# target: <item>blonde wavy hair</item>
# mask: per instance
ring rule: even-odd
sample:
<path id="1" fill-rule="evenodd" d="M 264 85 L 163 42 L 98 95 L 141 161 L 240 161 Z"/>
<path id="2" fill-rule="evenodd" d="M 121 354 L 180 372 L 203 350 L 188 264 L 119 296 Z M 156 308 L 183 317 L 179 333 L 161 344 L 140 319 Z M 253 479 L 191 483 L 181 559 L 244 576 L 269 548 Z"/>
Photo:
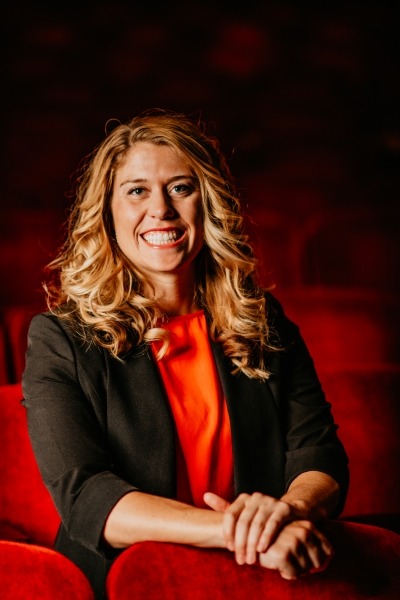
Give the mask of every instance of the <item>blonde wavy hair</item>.
<path id="1" fill-rule="evenodd" d="M 77 180 L 76 199 L 68 220 L 66 240 L 57 257 L 49 264 L 49 271 L 53 273 L 52 281 L 45 286 L 50 310 L 70 322 L 75 331 L 87 342 L 106 348 L 113 356 L 120 359 L 135 346 L 162 339 L 161 358 L 168 345 L 168 333 L 162 329 L 163 314 L 155 301 L 144 294 L 145 281 L 143 276 L 120 250 L 115 239 L 111 210 L 111 203 L 115 175 L 133 144 L 141 141 L 172 147 L 188 163 L 198 181 L 201 192 L 205 243 L 195 262 L 196 274 L 195 301 L 207 314 L 211 338 L 222 345 L 224 354 L 232 361 L 233 373 L 241 371 L 251 378 L 266 379 L 269 375 L 264 358 L 266 350 L 272 349 L 266 314 L 264 293 L 255 280 L 256 262 L 243 230 L 243 219 L 232 176 L 216 139 L 206 134 L 204 124 L 181 114 L 158 110 L 147 112 L 115 127 L 87 159 Z"/>

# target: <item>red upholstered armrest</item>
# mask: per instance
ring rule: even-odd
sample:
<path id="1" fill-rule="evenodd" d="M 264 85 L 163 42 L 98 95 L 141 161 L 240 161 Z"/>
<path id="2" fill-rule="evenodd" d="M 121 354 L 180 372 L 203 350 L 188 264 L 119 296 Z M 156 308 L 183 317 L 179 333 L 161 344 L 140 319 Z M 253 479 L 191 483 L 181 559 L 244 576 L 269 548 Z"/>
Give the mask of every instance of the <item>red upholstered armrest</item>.
<path id="1" fill-rule="evenodd" d="M 46 600 L 94 600 L 94 595 L 86 578 L 76 566 L 64 556 L 50 549 L 38 546 L 6 541 L 0 541 L 0 595 L 3 600 L 25 600 L 29 599 Z"/>
<path id="2" fill-rule="evenodd" d="M 363 600 L 374 597 L 384 600 L 398 600 L 400 588 L 400 536 L 393 532 L 371 526 L 333 521 L 329 521 L 323 527 L 335 549 L 335 555 L 326 571 L 292 581 L 283 580 L 277 572 L 270 571 L 259 566 L 238 566 L 229 551 L 210 549 L 200 549 L 167 543 L 145 542 L 136 544 L 125 551 L 117 558 L 110 571 L 107 582 L 108 600 L 131 600 L 136 597 L 148 600 L 210 600 L 247 600 L 251 598 L 267 598 L 271 600 L 328 600 L 342 598 L 354 600 Z"/>

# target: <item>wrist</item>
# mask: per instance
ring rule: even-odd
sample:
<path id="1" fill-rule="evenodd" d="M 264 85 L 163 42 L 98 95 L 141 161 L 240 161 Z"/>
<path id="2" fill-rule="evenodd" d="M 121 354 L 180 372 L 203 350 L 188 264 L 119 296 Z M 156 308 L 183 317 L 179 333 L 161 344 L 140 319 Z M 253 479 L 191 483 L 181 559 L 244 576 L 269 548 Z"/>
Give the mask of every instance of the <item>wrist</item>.
<path id="1" fill-rule="evenodd" d="M 304 519 L 314 521 L 326 518 L 332 513 L 337 505 L 339 499 L 340 491 L 338 483 L 328 475 L 321 472 L 311 471 L 300 474 L 291 484 L 286 492 L 281 499 L 291 505 L 299 516 Z"/>
<path id="2" fill-rule="evenodd" d="M 190 519 L 194 526 L 192 543 L 197 546 L 202 547 L 227 548 L 223 533 L 223 513 L 205 508 L 200 508 L 190 507 L 189 511 L 191 515 Z"/>
<path id="3" fill-rule="evenodd" d="M 289 505 L 293 514 L 296 518 L 305 519 L 310 519 L 312 511 L 310 505 L 306 500 L 302 499 L 296 499 L 290 498 L 289 494 L 285 494 L 279 499 Z"/>

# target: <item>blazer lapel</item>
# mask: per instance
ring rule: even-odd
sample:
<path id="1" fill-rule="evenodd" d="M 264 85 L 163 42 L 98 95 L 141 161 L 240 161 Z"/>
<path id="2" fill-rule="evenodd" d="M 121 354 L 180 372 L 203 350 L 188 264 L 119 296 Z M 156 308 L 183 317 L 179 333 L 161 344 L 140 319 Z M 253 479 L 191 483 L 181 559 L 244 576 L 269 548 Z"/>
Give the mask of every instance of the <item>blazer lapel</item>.
<path id="1" fill-rule="evenodd" d="M 108 415 L 109 428 L 115 429 L 119 438 L 124 438 L 124 448 L 128 449 L 127 458 L 132 464 L 132 469 L 135 470 L 135 464 L 139 466 L 133 477 L 138 486 L 152 493 L 169 497 L 176 497 L 176 464 L 175 431 L 170 408 L 156 364 L 149 352 L 144 350 L 130 353 L 125 359 L 125 363 L 113 361 L 113 380 L 117 389 L 113 390 L 114 401 Z"/>
<path id="2" fill-rule="evenodd" d="M 230 417 L 234 460 L 235 494 L 245 492 L 250 493 L 257 491 L 276 497 L 282 495 L 284 488 L 284 467 L 285 457 L 280 422 L 275 400 L 268 384 L 255 379 L 250 379 L 241 373 L 235 376 L 231 374 L 232 367 L 231 363 L 224 355 L 221 348 L 218 344 L 211 342 Z"/>

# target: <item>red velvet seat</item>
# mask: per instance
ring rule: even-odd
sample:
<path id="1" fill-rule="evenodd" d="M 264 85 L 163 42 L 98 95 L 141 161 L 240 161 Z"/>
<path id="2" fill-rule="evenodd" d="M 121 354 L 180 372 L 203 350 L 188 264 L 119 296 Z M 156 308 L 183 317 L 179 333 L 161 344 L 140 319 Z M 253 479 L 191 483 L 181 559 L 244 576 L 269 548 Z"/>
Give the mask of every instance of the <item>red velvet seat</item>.
<path id="1" fill-rule="evenodd" d="M 335 549 L 334 557 L 326 571 L 292 581 L 283 580 L 278 573 L 258 566 L 238 566 L 230 552 L 221 550 L 200 549 L 166 543 L 147 542 L 135 544 L 120 555 L 111 568 L 107 582 L 108 600 L 130 600 L 143 597 L 147 600 L 210 600 L 246 600 L 254 598 L 267 598 L 271 600 L 336 600 L 340 598 L 347 600 L 365 600 L 375 598 L 382 600 L 398 600 L 400 587 L 400 535 L 380 528 L 352 523 L 330 521 L 326 523 L 325 530 Z"/>
<path id="2" fill-rule="evenodd" d="M 4 327 L 3 323 L 0 323 L 0 385 L 4 385 L 9 383 L 8 364 L 7 347 Z"/>
<path id="3" fill-rule="evenodd" d="M 39 546 L 7 541 L 0 541 L 0 595 L 3 600 L 94 600 L 94 595 L 87 580 L 79 569 L 69 560 L 55 551 Z"/>
<path id="4" fill-rule="evenodd" d="M 4 351 L 3 367 L 4 374 L 2 383 L 16 383 L 20 382 L 25 365 L 25 356 L 27 344 L 27 335 L 30 321 L 34 314 L 44 310 L 44 306 L 18 304 L 4 307 L 0 310 L 0 314 Z"/>
<path id="5" fill-rule="evenodd" d="M 43 483 L 32 452 L 27 430 L 25 408 L 21 405 L 22 393 L 20 384 L 0 386 L 0 435 L 1 443 L 0 466 L 0 597 L 5 600 L 93 600 L 94 596 L 87 579 L 77 567 L 63 556 L 51 549 L 60 520 L 51 498 Z"/>
<path id="6" fill-rule="evenodd" d="M 0 386 L 0 437 L 1 441 L 0 466 L 0 537 L 18 541 L 25 540 L 39 545 L 52 546 L 60 520 L 50 496 L 44 485 L 33 454 L 28 436 L 25 408 L 21 405 L 22 393 L 20 384 Z"/>
<path id="7" fill-rule="evenodd" d="M 22 305 L 14 305 L 3 310 L 3 321 L 6 334 L 7 352 L 9 359 L 9 383 L 17 383 L 21 380 L 22 374 L 25 364 L 25 355 L 27 344 L 27 333 L 30 321 L 35 312 L 33 308 Z"/>

